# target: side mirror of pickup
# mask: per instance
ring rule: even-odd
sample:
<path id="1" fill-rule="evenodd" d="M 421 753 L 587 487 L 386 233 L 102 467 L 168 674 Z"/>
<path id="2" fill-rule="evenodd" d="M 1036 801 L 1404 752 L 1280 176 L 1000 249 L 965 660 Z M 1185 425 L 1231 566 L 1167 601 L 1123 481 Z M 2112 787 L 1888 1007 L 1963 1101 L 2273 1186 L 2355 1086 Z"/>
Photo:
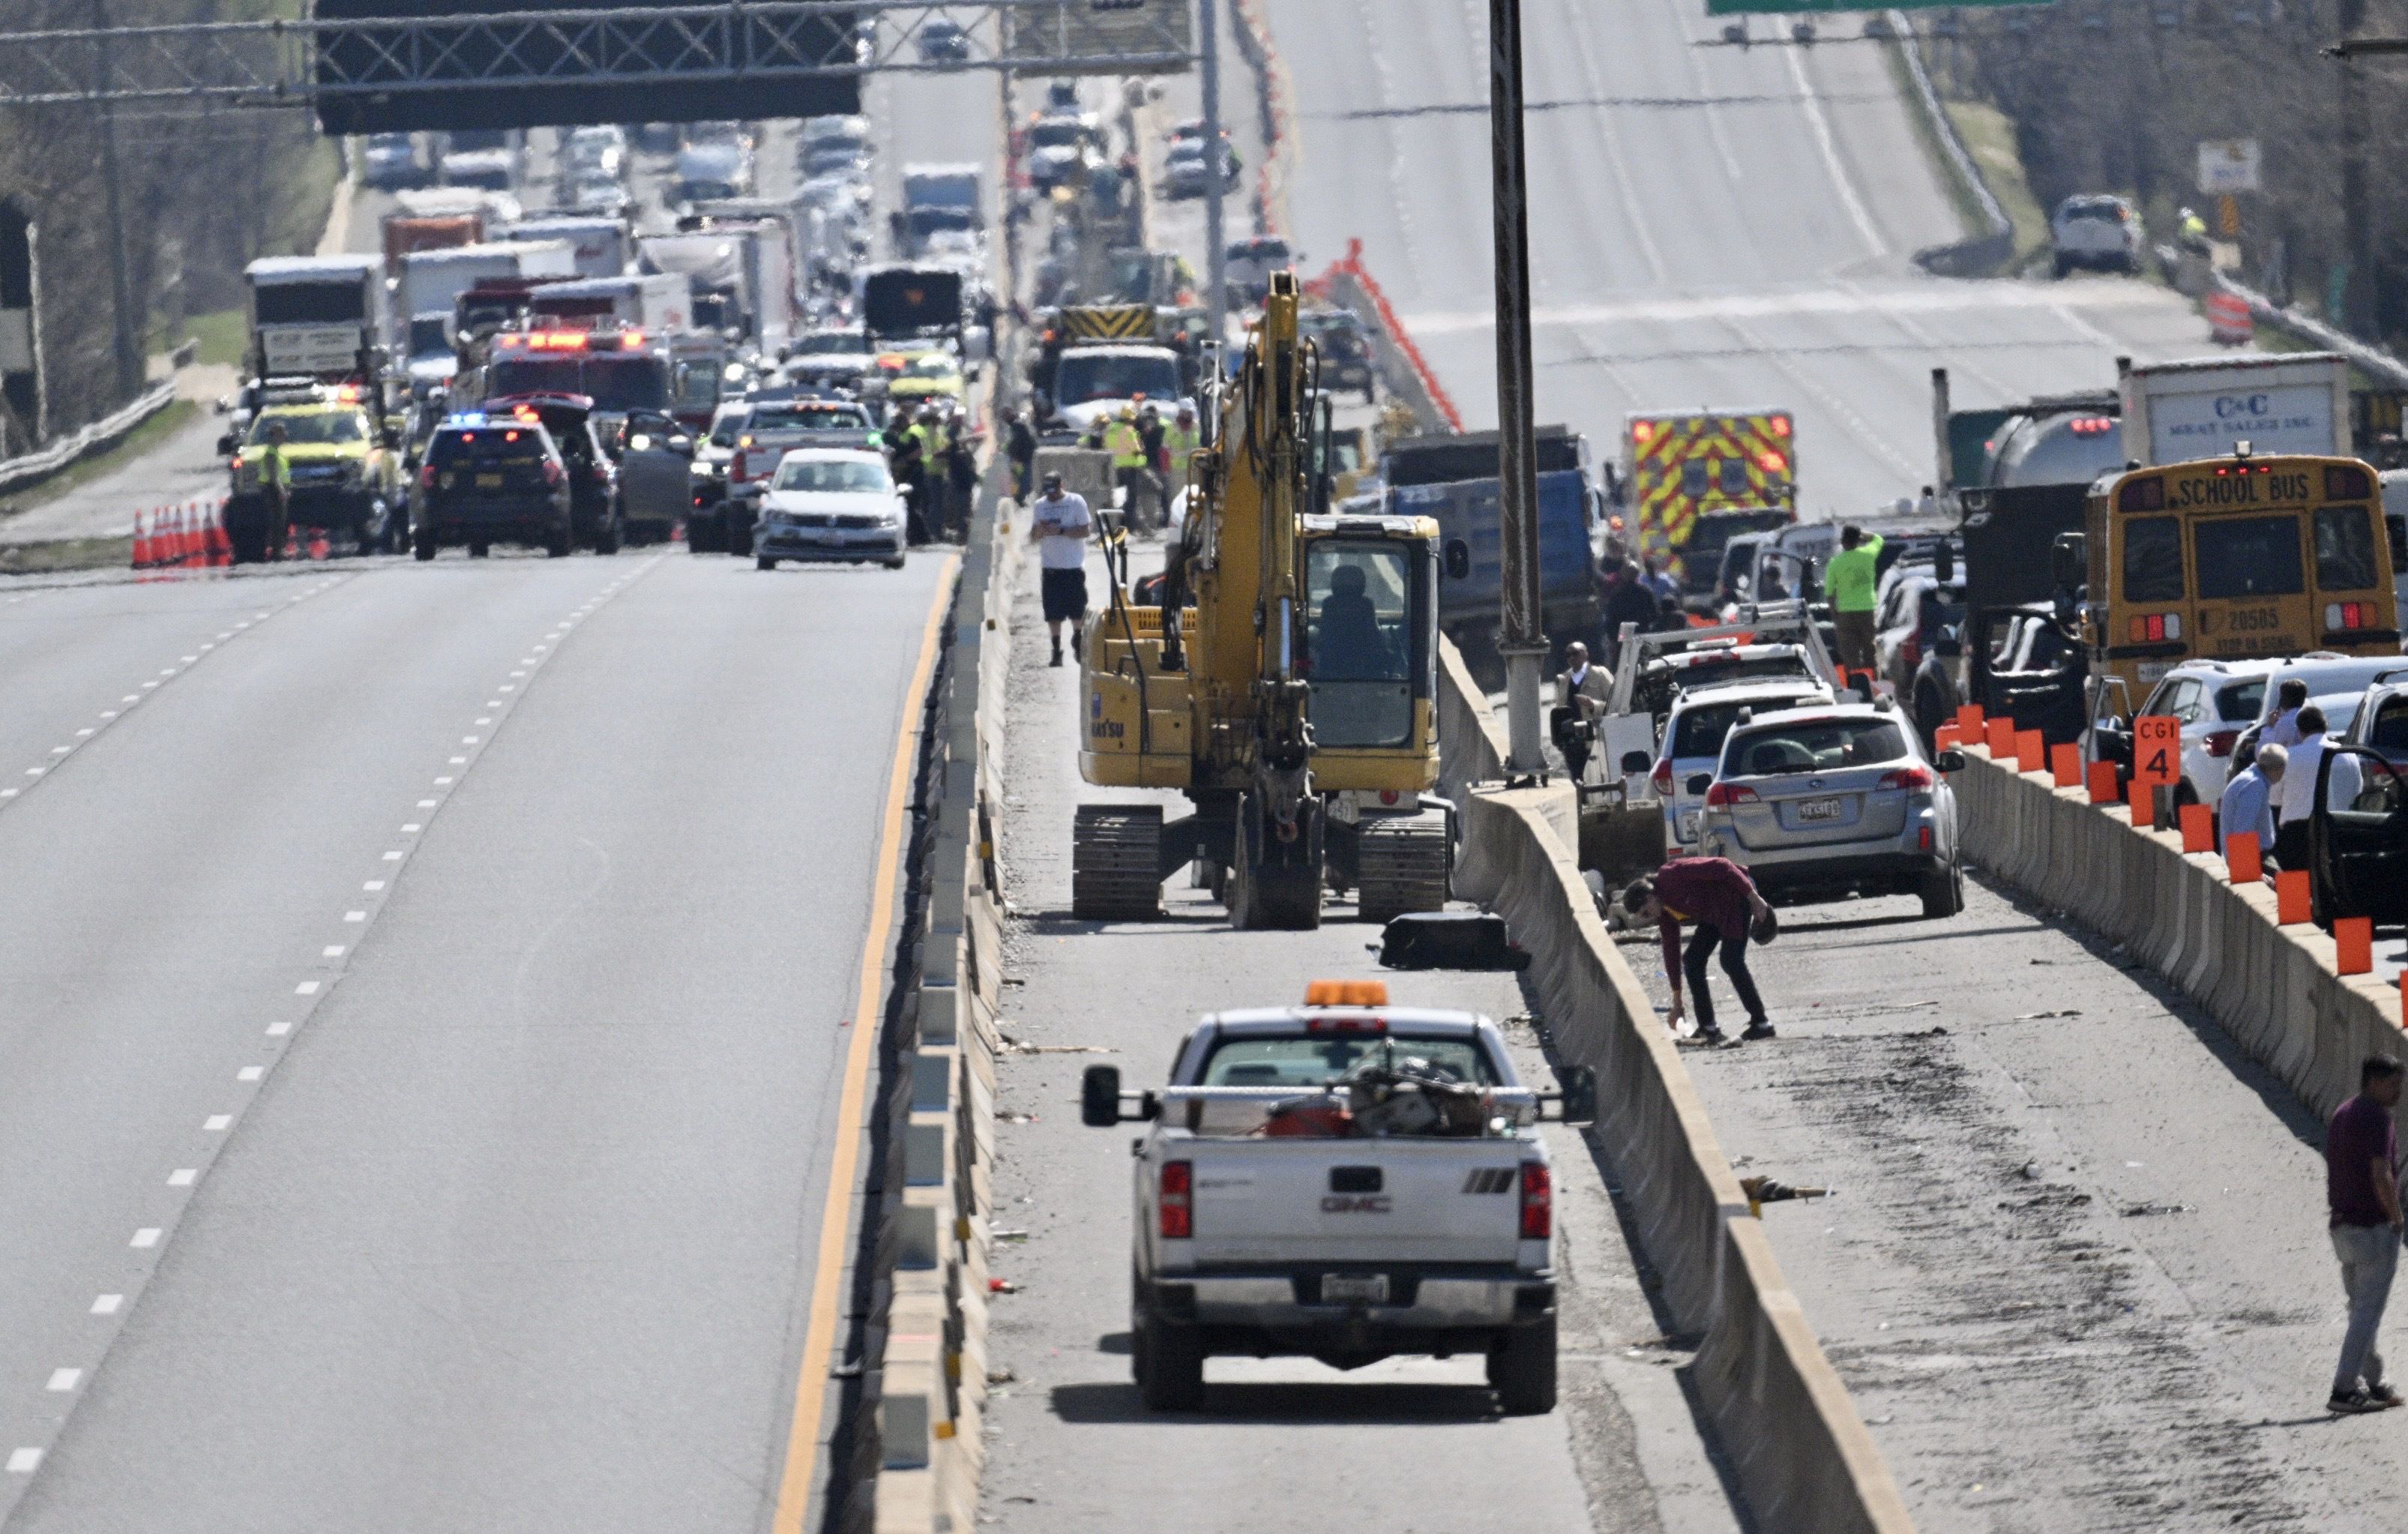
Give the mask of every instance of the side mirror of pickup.
<path id="1" fill-rule="evenodd" d="M 1096 1064 L 1086 1068 L 1082 1082 L 1082 1121 L 1084 1125 L 1092 1127 L 1111 1127 L 1120 1122 L 1120 1072 L 1116 1067 Z"/>
<path id="2" fill-rule="evenodd" d="M 1567 1123 L 1592 1123 L 1597 1119 L 1598 1102 L 1596 1073 L 1590 1067 L 1571 1066 L 1561 1070 L 1560 1118 Z"/>

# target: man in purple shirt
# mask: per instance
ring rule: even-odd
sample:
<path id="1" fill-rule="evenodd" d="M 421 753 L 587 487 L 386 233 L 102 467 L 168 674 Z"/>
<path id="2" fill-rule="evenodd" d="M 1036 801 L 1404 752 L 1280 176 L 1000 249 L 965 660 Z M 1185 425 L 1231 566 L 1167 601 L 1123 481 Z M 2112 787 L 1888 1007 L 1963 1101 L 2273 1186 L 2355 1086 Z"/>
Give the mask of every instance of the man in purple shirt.
<path id="1" fill-rule="evenodd" d="M 2330 1232 L 2348 1301 L 2348 1323 L 2328 1407 L 2330 1412 L 2356 1413 L 2400 1406 L 2403 1398 L 2384 1381 L 2384 1366 L 2374 1344 L 2402 1243 L 2402 1213 L 2398 1192 L 2396 1137 L 2392 1111 L 2401 1100 L 2404 1070 L 2399 1058 L 2377 1053 L 2363 1060 L 2359 1093 L 2341 1105 L 2329 1122 L 2325 1148 Z"/>
<path id="2" fill-rule="evenodd" d="M 1725 1038 L 1715 1024 L 1706 973 L 1707 961 L 1720 945 L 1723 967 L 1751 1023 L 1742 1037 L 1754 1041 L 1775 1037 L 1744 958 L 1753 923 L 1770 910 L 1745 871 L 1728 860 L 1716 857 L 1683 857 L 1665 863 L 1652 875 L 1638 879 L 1622 893 L 1623 907 L 1638 925 L 1657 925 L 1672 998 L 1668 1023 L 1677 1036 L 1684 1018 L 1683 983 L 1684 970 L 1696 1001 L 1698 1039 L 1708 1043 L 1722 1043 Z M 1684 953 L 1679 925 L 1685 919 L 1697 927 Z"/>

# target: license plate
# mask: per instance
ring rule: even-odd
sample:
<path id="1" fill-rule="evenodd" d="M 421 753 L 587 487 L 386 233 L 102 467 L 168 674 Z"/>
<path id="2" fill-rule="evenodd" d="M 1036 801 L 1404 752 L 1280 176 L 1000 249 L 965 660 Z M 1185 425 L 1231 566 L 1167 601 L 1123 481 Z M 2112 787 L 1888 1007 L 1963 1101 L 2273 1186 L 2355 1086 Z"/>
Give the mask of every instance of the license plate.
<path id="1" fill-rule="evenodd" d="M 1323 1275 L 1320 1296 L 1324 1303 L 1353 1303 L 1385 1304 L 1389 1297 L 1388 1275 L 1332 1274 Z"/>
<path id="2" fill-rule="evenodd" d="M 504 483 L 504 476 L 499 473 L 486 474 L 480 473 L 475 476 L 475 485 L 481 489 L 500 489 Z"/>
<path id="3" fill-rule="evenodd" d="M 1699 831 L 1700 811 L 1692 810 L 1681 812 L 1678 822 L 1678 837 L 1683 841 L 1697 840 Z"/>
<path id="4" fill-rule="evenodd" d="M 1839 818 L 1842 801 L 1837 797 L 1799 801 L 1797 808 L 1798 818 L 1802 821 L 1834 820 Z"/>

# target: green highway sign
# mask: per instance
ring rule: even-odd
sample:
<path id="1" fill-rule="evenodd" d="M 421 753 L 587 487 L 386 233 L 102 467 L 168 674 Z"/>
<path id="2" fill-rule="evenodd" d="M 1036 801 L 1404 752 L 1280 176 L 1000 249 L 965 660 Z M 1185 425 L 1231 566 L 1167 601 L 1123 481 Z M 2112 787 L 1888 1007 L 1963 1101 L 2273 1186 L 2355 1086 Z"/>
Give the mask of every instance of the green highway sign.
<path id="1" fill-rule="evenodd" d="M 1714 17 L 1757 14 L 1842 13 L 1854 12 L 1877 13 L 1893 8 L 1911 11 L 2052 4 L 2055 0 L 1900 0 L 1895 7 L 1864 5 L 1851 0 L 1707 0 L 1706 14 Z"/>

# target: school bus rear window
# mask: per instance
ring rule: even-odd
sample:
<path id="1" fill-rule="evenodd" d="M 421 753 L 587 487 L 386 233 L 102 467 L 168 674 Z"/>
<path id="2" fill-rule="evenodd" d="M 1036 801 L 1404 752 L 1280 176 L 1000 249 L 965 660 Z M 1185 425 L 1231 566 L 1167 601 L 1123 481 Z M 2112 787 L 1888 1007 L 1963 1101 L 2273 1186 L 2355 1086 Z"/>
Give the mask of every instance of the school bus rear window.
<path id="1" fill-rule="evenodd" d="M 2181 542 L 2181 527 L 2178 519 L 2167 517 L 2131 518 L 2125 523 L 2122 573 L 2124 600 L 2138 602 L 2182 601 L 2186 592 Z"/>
<path id="2" fill-rule="evenodd" d="M 2355 591 L 2375 587 L 2380 581 L 2377 565 L 2377 546 L 2371 509 L 2360 506 L 2337 506 L 2317 510 L 2315 520 L 2318 587 L 2329 591 Z"/>
<path id="3" fill-rule="evenodd" d="M 2299 525 L 2295 515 L 2257 518 L 2218 519 L 2195 523 L 2193 532 L 2200 593 L 2203 599 L 2233 599 L 2294 595 L 2305 590 Z"/>

